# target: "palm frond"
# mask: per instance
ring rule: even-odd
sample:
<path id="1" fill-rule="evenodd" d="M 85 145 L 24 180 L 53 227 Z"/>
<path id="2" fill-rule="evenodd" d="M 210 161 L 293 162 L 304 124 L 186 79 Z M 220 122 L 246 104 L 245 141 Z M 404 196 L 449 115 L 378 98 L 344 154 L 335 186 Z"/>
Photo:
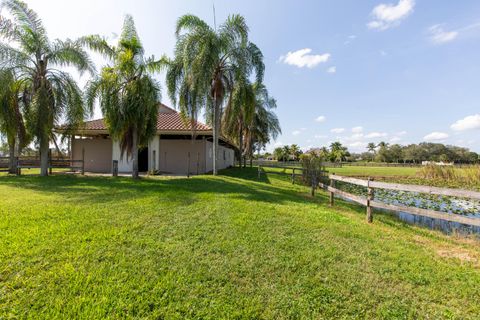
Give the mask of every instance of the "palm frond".
<path id="1" fill-rule="evenodd" d="M 46 57 L 51 63 L 62 67 L 69 66 L 74 66 L 82 73 L 88 71 L 91 75 L 95 75 L 95 66 L 86 51 L 84 50 L 80 41 L 73 41 L 69 40 L 63 41 L 56 39 L 51 47 L 51 51 Z"/>

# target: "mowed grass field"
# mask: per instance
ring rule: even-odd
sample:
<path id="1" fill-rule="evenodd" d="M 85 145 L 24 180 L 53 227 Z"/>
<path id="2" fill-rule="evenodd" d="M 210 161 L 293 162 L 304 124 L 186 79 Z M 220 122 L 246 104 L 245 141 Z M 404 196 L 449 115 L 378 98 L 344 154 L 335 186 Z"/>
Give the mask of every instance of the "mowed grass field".
<path id="1" fill-rule="evenodd" d="M 417 175 L 419 168 L 413 167 L 379 167 L 357 166 L 344 166 L 340 168 L 326 168 L 330 173 L 334 173 L 339 175 L 352 176 L 361 176 L 363 177 L 368 176 L 375 177 L 380 176 L 387 177 L 392 176 L 411 177 Z"/>
<path id="2" fill-rule="evenodd" d="M 133 181 L 129 178 L 86 177 L 60 175 L 42 178 L 34 176 L 0 176 L 0 319 L 33 318 L 95 319 L 100 318 L 185 319 L 310 319 L 314 318 L 437 319 L 477 319 L 480 312 L 480 247 L 474 239 L 459 239 L 405 224 L 388 215 L 375 214 L 375 224 L 369 225 L 365 222 L 363 209 L 338 201 L 336 207 L 330 208 L 323 193 L 311 199 L 306 188 L 291 184 L 288 177 L 274 174 L 264 175 L 258 181 L 256 169 L 230 169 L 218 177 L 204 176 L 172 179 L 150 178 Z"/>

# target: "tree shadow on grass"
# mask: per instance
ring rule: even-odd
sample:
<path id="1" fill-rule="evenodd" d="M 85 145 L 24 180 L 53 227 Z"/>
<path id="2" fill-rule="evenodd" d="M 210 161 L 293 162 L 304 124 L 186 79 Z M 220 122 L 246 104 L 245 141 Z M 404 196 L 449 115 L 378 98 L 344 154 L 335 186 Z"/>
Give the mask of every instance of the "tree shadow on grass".
<path id="1" fill-rule="evenodd" d="M 118 177 L 92 177 L 57 175 L 48 177 L 30 176 L 20 176 L 0 177 L 0 184 L 7 185 L 15 188 L 32 190 L 44 194 L 56 194 L 61 196 L 62 201 L 84 203 L 105 203 L 129 201 L 138 198 L 149 198 L 158 197 L 159 201 L 167 201 L 185 203 L 194 203 L 198 196 L 205 194 L 215 194 L 236 199 L 272 203 L 296 202 L 304 203 L 306 199 L 300 197 L 297 191 L 273 186 L 266 175 L 259 180 L 254 174 L 255 169 L 237 169 L 243 172 L 233 169 L 224 171 L 223 175 L 215 177 L 211 176 L 201 176 L 189 178 L 177 178 L 167 179 L 145 178 L 135 181 L 130 178 Z"/>

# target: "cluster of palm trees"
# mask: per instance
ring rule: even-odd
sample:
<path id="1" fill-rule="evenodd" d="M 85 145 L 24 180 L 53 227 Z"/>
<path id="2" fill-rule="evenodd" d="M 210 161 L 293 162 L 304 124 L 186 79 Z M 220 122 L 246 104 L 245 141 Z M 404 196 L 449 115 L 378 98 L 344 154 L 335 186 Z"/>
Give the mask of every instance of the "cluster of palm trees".
<path id="1" fill-rule="evenodd" d="M 264 67 L 263 56 L 259 48 L 248 39 L 248 28 L 242 16 L 232 15 L 218 28 L 212 28 L 196 16 L 186 15 L 179 18 L 176 28 L 177 41 L 173 58 L 145 57 L 144 50 L 131 16 L 126 16 L 117 45 L 113 46 L 105 38 L 98 35 L 85 36 L 75 40 L 50 40 L 40 18 L 24 3 L 18 0 L 4 0 L 0 7 L 9 12 L 11 18 L 0 16 L 0 131 L 7 139 L 10 149 L 10 157 L 12 162 L 15 154 L 20 155 L 23 148 L 33 142 L 40 148 L 41 175 L 48 175 L 48 154 L 50 142 L 55 142 L 54 128 L 63 124 L 67 135 L 93 114 L 94 104 L 98 101 L 111 137 L 120 142 L 121 154 L 131 158 L 133 163 L 132 176 L 138 177 L 138 148 L 146 145 L 154 135 L 160 97 L 160 85 L 154 78 L 155 73 L 166 70 L 166 82 L 168 93 L 172 101 L 180 110 L 186 121 L 195 121 L 200 111 L 204 111 L 207 121 L 213 128 L 214 150 L 213 173 L 217 175 L 218 141 L 222 134 L 238 146 L 240 158 L 252 157 L 255 150 L 263 147 L 281 132 L 279 122 L 273 110 L 277 106 L 263 83 Z M 83 92 L 65 67 L 72 67 L 80 73 L 89 72 L 92 77 Z M 98 74 L 87 50 L 99 53 L 109 61 Z"/>
<path id="2" fill-rule="evenodd" d="M 300 157 L 303 153 L 299 146 L 295 144 L 291 144 L 293 145 L 286 145 L 282 147 L 278 147 L 274 149 L 273 154 L 276 160 L 279 161 L 299 161 Z"/>

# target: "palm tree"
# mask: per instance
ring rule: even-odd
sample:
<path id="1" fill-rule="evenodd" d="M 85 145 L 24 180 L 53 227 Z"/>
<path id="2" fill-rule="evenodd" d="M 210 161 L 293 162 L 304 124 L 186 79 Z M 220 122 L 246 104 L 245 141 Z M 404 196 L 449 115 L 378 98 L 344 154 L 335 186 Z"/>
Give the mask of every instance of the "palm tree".
<path id="1" fill-rule="evenodd" d="M 15 152 L 19 155 L 21 154 L 23 147 L 28 144 L 27 132 L 26 132 L 24 120 L 21 108 L 22 100 L 21 94 L 22 90 L 22 82 L 16 80 L 12 71 L 0 71 L 0 131 L 5 135 L 9 148 L 9 173 L 15 173 L 16 166 L 15 161 Z M 15 146 L 17 146 L 17 150 L 15 151 Z"/>
<path id="2" fill-rule="evenodd" d="M 125 155 L 132 160 L 132 178 L 138 178 L 138 148 L 147 145 L 149 140 L 155 135 L 158 110 L 158 104 L 160 100 L 160 86 L 152 77 L 152 73 L 160 70 L 160 64 L 152 58 L 144 59 L 144 51 L 131 16 L 127 15 L 124 21 L 121 35 L 117 46 L 110 46 L 105 39 L 95 35 L 82 38 L 82 42 L 92 49 L 102 54 L 110 60 L 112 64 L 103 68 L 100 76 L 88 83 L 86 92 L 87 98 L 87 105 L 92 108 L 96 99 L 100 101 L 100 106 L 111 136 L 120 143 L 121 157 Z"/>
<path id="3" fill-rule="evenodd" d="M 370 142 L 369 144 L 368 142 L 367 148 L 368 152 L 372 153 L 372 161 L 373 161 L 376 151 L 376 147 L 378 147 L 374 144 L 376 143 Z"/>
<path id="4" fill-rule="evenodd" d="M 239 150 L 239 167 L 242 168 L 242 159 L 245 159 L 244 144 L 245 144 L 244 137 L 247 126 L 249 124 L 253 121 L 253 117 L 255 112 L 255 94 L 253 86 L 247 79 L 243 78 L 237 81 L 231 93 L 231 97 L 226 104 L 222 119 L 222 130 L 224 134 L 230 137 L 235 141 L 237 141 Z"/>
<path id="5" fill-rule="evenodd" d="M 163 59 L 167 67 L 167 74 L 166 79 L 169 95 L 174 104 L 179 106 L 182 114 L 194 120 L 200 108 L 206 109 L 207 121 L 213 125 L 213 174 L 217 175 L 218 144 L 220 132 L 220 122 L 223 109 L 228 99 L 233 99 L 234 84 L 246 78 L 254 71 L 256 76 L 256 82 L 262 82 L 264 69 L 263 55 L 256 45 L 248 41 L 248 28 L 243 17 L 239 15 L 231 15 L 218 29 L 213 29 L 201 19 L 192 15 L 186 15 L 179 18 L 176 29 L 177 43 L 173 60 Z"/>
<path id="6" fill-rule="evenodd" d="M 383 141 L 381 141 L 380 143 L 379 141 L 378 147 L 381 148 L 386 148 L 390 145 L 389 144 Z"/>
<path id="7" fill-rule="evenodd" d="M 339 142 L 332 142 L 330 146 L 330 152 L 331 160 L 333 161 L 340 162 L 345 159 L 345 158 L 347 155 L 347 149 Z"/>
<path id="8" fill-rule="evenodd" d="M 25 115 L 30 129 L 40 147 L 41 165 L 41 175 L 48 176 L 48 158 L 49 142 L 52 135 L 52 130 L 62 119 L 66 121 L 66 126 L 70 128 L 83 121 L 85 115 L 93 110 L 85 110 L 81 92 L 76 82 L 69 73 L 58 69 L 60 67 L 73 67 L 81 73 L 88 71 L 93 74 L 95 72 L 93 64 L 79 42 L 70 40 L 63 41 L 59 40 L 50 41 L 41 20 L 35 12 L 24 3 L 18 0 L 3 0 L 2 5 L 12 16 L 11 20 L 0 16 L 0 47 L 0 64 L 3 70 L 13 72 L 22 84 L 25 107 Z"/>
<path id="9" fill-rule="evenodd" d="M 246 156 L 250 156 L 250 162 L 252 165 L 253 152 L 262 148 L 273 139 L 275 139 L 281 132 L 279 121 L 272 109 L 276 108 L 276 100 L 270 96 L 264 84 L 258 83 L 251 84 L 250 82 L 246 81 L 235 86 L 232 95 L 231 103 L 229 102 L 225 108 L 222 125 L 223 130 L 225 134 L 234 140 L 238 141 L 240 154 L 244 161 L 244 168 L 246 165 Z"/>
<path id="10" fill-rule="evenodd" d="M 297 161 L 302 153 L 299 146 L 295 144 L 292 144 L 290 147 L 290 155 L 293 157 L 294 161 Z"/>
<path id="11" fill-rule="evenodd" d="M 254 113 L 249 124 L 247 125 L 245 135 L 246 145 L 246 149 L 250 158 L 250 166 L 252 166 L 253 153 L 255 149 L 260 150 L 266 146 L 272 139 L 276 139 L 281 132 L 281 129 L 279 121 L 276 115 L 273 111 L 276 107 L 276 100 L 272 97 L 270 97 L 267 88 L 262 84 L 256 83 L 252 86 L 255 98 L 255 104 Z"/>

